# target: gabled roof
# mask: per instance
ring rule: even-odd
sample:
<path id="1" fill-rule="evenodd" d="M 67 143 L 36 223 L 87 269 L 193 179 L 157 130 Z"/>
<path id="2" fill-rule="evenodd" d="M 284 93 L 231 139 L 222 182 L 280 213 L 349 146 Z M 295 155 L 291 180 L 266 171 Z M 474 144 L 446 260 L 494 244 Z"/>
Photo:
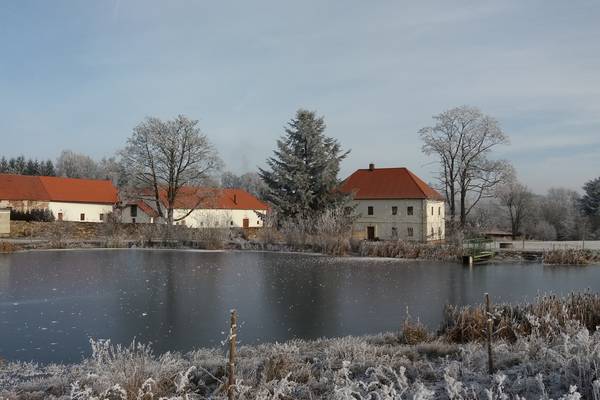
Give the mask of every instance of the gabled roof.
<path id="1" fill-rule="evenodd" d="M 20 200 L 43 201 L 69 202 L 103 204 L 115 204 L 118 199 L 117 191 L 110 180 L 102 180 L 80 179 L 59 177 L 31 176 L 7 174 L 0 174 L 0 200 Z"/>
<path id="2" fill-rule="evenodd" d="M 205 188 L 203 187 L 182 187 L 179 192 L 175 200 L 174 209 L 213 209 L 244 210 L 268 210 L 267 204 L 261 201 L 253 195 L 242 189 Z M 166 190 L 160 190 L 161 203 L 165 206 L 166 202 Z M 144 198 L 151 197 L 151 191 L 145 190 L 144 192 Z"/>
<path id="3" fill-rule="evenodd" d="M 443 201 L 443 197 L 418 177 L 406 168 L 385 168 L 359 169 L 342 182 L 341 191 L 348 193 L 354 193 L 354 199 L 430 199 Z"/>
<path id="4" fill-rule="evenodd" d="M 0 200 L 11 200 L 15 201 L 20 200 L 28 200 L 49 201 L 49 195 L 37 176 L 28 176 L 8 174 L 0 174 Z"/>
<path id="5" fill-rule="evenodd" d="M 159 216 L 158 212 L 147 203 L 146 202 L 142 200 L 138 200 L 137 202 L 133 202 L 130 204 L 136 205 L 138 208 L 140 210 L 149 216 L 155 218 Z"/>

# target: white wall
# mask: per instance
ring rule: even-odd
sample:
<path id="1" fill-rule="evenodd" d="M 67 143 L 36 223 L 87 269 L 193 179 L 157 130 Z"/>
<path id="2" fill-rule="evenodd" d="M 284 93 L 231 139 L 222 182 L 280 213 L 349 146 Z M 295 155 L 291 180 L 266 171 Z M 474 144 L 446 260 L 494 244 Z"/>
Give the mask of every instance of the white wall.
<path id="1" fill-rule="evenodd" d="M 444 202 L 418 199 L 399 199 L 397 200 L 354 200 L 356 207 L 355 211 L 359 216 L 354 225 L 354 237 L 360 239 L 367 238 L 367 227 L 375 227 L 375 237 L 384 240 L 393 240 L 393 239 L 418 241 L 443 240 L 445 235 L 444 226 L 445 211 Z M 373 206 L 373 215 L 368 215 L 368 206 Z M 413 207 L 413 215 L 408 215 L 408 207 Z M 393 216 L 392 207 L 397 207 L 397 214 Z M 434 207 L 434 215 L 431 215 L 431 207 Z M 412 228 L 412 236 L 409 236 L 409 228 Z M 431 237 L 431 228 L 435 230 Z M 395 227 L 396 236 L 392 233 Z M 441 237 L 439 233 L 440 227 L 442 231 Z"/>
<path id="2" fill-rule="evenodd" d="M 104 214 L 104 220 L 106 220 L 108 214 L 112 213 L 113 209 L 113 205 L 101 204 L 79 203 L 57 202 L 50 202 L 48 206 L 49 210 L 53 212 L 55 219 L 59 221 L 59 213 L 63 213 L 63 221 L 90 222 L 104 222 L 100 220 L 100 214 Z M 83 221 L 79 218 L 81 214 L 85 214 L 85 218 Z"/>
<path id="3" fill-rule="evenodd" d="M 212 227 L 243 227 L 243 220 L 247 218 L 249 222 L 249 227 L 262 227 L 263 223 L 257 213 L 264 214 L 267 210 L 242 210 L 212 209 L 199 209 L 194 211 L 183 220 L 185 225 L 193 228 Z M 176 209 L 174 212 L 174 218 L 176 219 L 185 215 L 189 210 Z"/>
<path id="4" fill-rule="evenodd" d="M 441 201 L 428 200 L 424 203 L 426 203 L 427 213 L 426 211 L 427 216 L 426 225 L 427 223 L 426 232 L 427 240 L 443 240 L 445 237 L 445 203 Z"/>
<path id="5" fill-rule="evenodd" d="M 131 206 L 127 206 L 121 210 L 121 222 L 126 223 L 133 223 L 135 218 L 135 223 L 153 223 L 154 221 L 153 217 L 151 217 L 138 207 L 137 210 L 137 216 L 133 218 L 131 214 L 132 209 Z"/>
<path id="6" fill-rule="evenodd" d="M 10 210 L 6 209 L 0 209 L 0 236 L 4 236 L 9 234 L 10 232 Z"/>

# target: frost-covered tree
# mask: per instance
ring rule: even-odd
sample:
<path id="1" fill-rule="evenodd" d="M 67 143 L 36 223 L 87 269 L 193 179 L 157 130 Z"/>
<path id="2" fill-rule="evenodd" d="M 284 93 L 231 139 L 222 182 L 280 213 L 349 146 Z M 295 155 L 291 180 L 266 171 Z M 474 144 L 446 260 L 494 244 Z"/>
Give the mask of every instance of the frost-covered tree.
<path id="1" fill-rule="evenodd" d="M 257 197 L 261 197 L 265 189 L 264 183 L 257 172 L 249 172 L 238 176 L 232 172 L 226 171 L 221 176 L 221 186 L 224 188 L 240 188 Z"/>
<path id="2" fill-rule="evenodd" d="M 600 217 L 600 177 L 599 177 L 585 183 L 583 187 L 584 193 L 579 202 L 581 210 L 585 215 L 589 216 Z"/>
<path id="3" fill-rule="evenodd" d="M 206 135 L 200 131 L 197 120 L 192 120 L 180 114 L 175 119 L 165 121 L 152 117 L 147 118 L 134 128 L 132 136 L 127 140 L 127 147 L 120 152 L 123 164 L 127 167 L 128 175 L 132 181 L 140 187 L 151 190 L 154 201 L 158 214 L 170 224 L 177 220 L 181 220 L 194 210 L 190 208 L 189 213 L 175 220 L 174 211 L 176 197 L 184 187 L 196 187 L 206 183 L 220 167 L 221 163 L 216 150 Z"/>
<path id="4" fill-rule="evenodd" d="M 277 147 L 274 151 L 274 156 L 267 160 L 268 169 L 260 169 L 259 173 L 266 186 L 264 198 L 273 206 L 274 210 L 282 221 L 309 219 L 344 200 L 345 196 L 336 190 L 339 183 L 338 177 L 340 162 L 348 155 L 349 151 L 343 151 L 338 141 L 325 135 L 326 126 L 323 117 L 317 116 L 315 112 L 300 109 L 289 123 L 285 130 L 285 134 L 277 141 Z"/>
<path id="5" fill-rule="evenodd" d="M 92 158 L 84 154 L 74 152 L 70 150 L 63 150 L 56 161 L 56 174 L 63 177 L 76 178 L 95 179 L 99 178 L 98 165 Z"/>
<path id="6" fill-rule="evenodd" d="M 451 109 L 433 117 L 435 125 L 422 128 L 419 133 L 423 142 L 423 152 L 428 155 L 434 155 L 438 157 L 440 166 L 439 177 L 440 186 L 446 197 L 449 207 L 450 218 L 453 223 L 458 215 L 460 226 L 464 228 L 468 215 L 481 199 L 492 195 L 496 187 L 510 179 L 513 174 L 513 169 L 506 160 L 493 160 L 488 158 L 495 147 L 509 143 L 508 138 L 502 130 L 497 120 L 482 113 L 478 108 L 463 106 Z"/>
<path id="7" fill-rule="evenodd" d="M 27 175 L 55 176 L 54 167 L 51 161 L 39 161 L 36 159 L 27 159 L 23 156 L 19 156 L 15 158 L 7 159 L 3 156 L 0 160 L 0 173 L 5 173 Z"/>
<path id="8" fill-rule="evenodd" d="M 582 221 L 581 216 L 578 211 L 577 205 L 579 201 L 579 196 L 577 192 L 563 188 L 551 188 L 543 198 L 540 205 L 541 218 L 554 227 L 556 234 L 558 240 L 565 240 L 580 239 L 583 232 L 580 231 Z"/>
<path id="9" fill-rule="evenodd" d="M 514 240 L 520 233 L 525 219 L 529 217 L 533 202 L 533 194 L 526 186 L 516 181 L 513 181 L 499 188 L 497 195 L 501 205 L 504 206 L 510 219 L 511 231 Z"/>
<path id="10" fill-rule="evenodd" d="M 55 176 L 56 174 L 53 162 L 50 160 L 46 160 L 45 162 L 41 162 L 40 165 L 40 175 L 45 176 Z"/>

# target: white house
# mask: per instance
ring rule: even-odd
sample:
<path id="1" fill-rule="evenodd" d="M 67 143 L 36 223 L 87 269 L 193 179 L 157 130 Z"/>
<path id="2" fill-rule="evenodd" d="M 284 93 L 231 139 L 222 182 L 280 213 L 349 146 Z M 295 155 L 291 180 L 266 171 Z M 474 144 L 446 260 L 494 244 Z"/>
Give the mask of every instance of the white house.
<path id="1" fill-rule="evenodd" d="M 226 227 L 253 228 L 264 226 L 262 217 L 267 213 L 268 206 L 254 196 L 242 189 L 223 189 L 186 187 L 181 189 L 175 200 L 173 213 L 176 224 L 189 226 L 193 228 Z M 142 196 L 142 198 L 128 203 L 122 212 L 122 222 L 158 222 L 158 214 L 154 205 L 156 201 L 148 196 Z M 160 193 L 162 212 L 166 214 L 166 196 L 164 190 Z"/>
<path id="2" fill-rule="evenodd" d="M 27 211 L 35 209 L 51 211 L 56 220 L 63 221 L 98 222 L 103 222 L 109 214 L 113 212 L 113 207 L 118 201 L 117 191 L 110 180 L 101 180 L 79 179 L 59 177 L 35 176 L 30 176 L 7 174 L 0 174 L 0 208 L 9 208 L 19 211 Z"/>
<path id="3" fill-rule="evenodd" d="M 359 216 L 354 225 L 354 237 L 359 239 L 404 240 L 425 242 L 445 240 L 445 203 L 443 197 L 423 181 L 406 168 L 375 168 L 374 164 L 370 164 L 368 169 L 359 169 L 343 181 L 341 188 L 342 192 L 351 193 Z"/>

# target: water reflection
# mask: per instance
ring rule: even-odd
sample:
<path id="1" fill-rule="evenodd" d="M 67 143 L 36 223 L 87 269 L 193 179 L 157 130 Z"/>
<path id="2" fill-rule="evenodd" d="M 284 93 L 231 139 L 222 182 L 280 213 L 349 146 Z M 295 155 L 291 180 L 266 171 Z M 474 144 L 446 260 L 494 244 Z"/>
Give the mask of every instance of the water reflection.
<path id="1" fill-rule="evenodd" d="M 295 337 L 304 338 L 372 333 L 399 329 L 408 308 L 409 313 L 434 329 L 440 323 L 444 304 L 465 304 L 481 302 L 483 292 L 489 292 L 495 301 L 519 301 L 532 298 L 539 292 L 563 293 L 593 287 L 600 279 L 600 267 L 575 268 L 512 264 L 468 267 L 453 264 L 431 263 L 408 263 L 400 261 L 291 255 L 287 254 L 124 250 L 87 250 L 20 253 L 0 256 L 0 356 L 7 359 L 34 360 L 42 362 L 78 360 L 89 352 L 88 338 L 110 338 L 113 342 L 128 343 L 133 339 L 152 343 L 157 352 L 171 350 L 186 351 L 198 346 L 218 346 L 225 337 L 229 309 L 238 308 L 241 324 L 240 335 L 242 342 L 280 341 Z"/>

